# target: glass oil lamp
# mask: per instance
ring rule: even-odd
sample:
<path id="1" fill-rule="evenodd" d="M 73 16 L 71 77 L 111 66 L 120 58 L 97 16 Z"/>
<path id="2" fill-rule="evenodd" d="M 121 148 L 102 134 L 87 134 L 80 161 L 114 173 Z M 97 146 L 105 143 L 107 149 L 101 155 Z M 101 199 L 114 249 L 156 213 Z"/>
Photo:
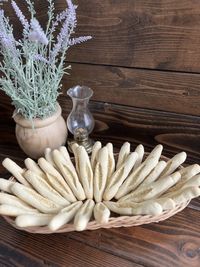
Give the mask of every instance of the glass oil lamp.
<path id="1" fill-rule="evenodd" d="M 67 119 L 67 126 L 69 130 L 73 135 L 74 136 L 74 140 L 68 142 L 69 148 L 73 145 L 72 144 L 76 143 L 85 147 L 86 150 L 89 154 L 92 150 L 93 143 L 93 140 L 89 138 L 89 135 L 92 131 L 94 127 L 94 119 L 91 113 L 88 108 L 88 105 L 89 101 L 93 94 L 93 92 L 89 87 L 85 86 L 80 86 L 78 85 L 70 89 L 66 92 L 70 97 L 72 100 L 73 106 L 72 110 Z"/>

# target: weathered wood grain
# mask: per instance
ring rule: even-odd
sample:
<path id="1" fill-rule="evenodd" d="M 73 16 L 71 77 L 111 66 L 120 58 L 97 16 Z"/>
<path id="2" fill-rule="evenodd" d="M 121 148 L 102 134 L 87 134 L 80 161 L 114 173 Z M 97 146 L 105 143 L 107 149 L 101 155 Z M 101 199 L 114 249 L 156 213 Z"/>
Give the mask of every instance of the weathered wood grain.
<path id="1" fill-rule="evenodd" d="M 150 151 L 157 143 L 162 143 L 164 147 L 164 155 L 171 157 L 176 153 L 185 150 L 188 154 L 187 163 L 200 163 L 200 111 L 199 107 L 200 83 L 200 74 L 179 73 L 180 71 L 200 73 L 200 5 L 198 0 L 159 0 L 124 0 L 84 1 L 74 0 L 79 6 L 78 10 L 79 28 L 77 35 L 93 35 L 93 40 L 81 46 L 74 47 L 70 52 L 67 60 L 72 63 L 72 76 L 63 78 L 63 90 L 77 84 L 84 84 L 90 86 L 95 92 L 90 108 L 96 118 L 96 125 L 92 137 L 105 143 L 112 140 L 117 151 L 124 141 L 130 141 L 133 149 L 139 142 L 144 144 L 146 151 Z M 109 267 L 114 266 L 159 267 L 180 267 L 184 266 L 199 267 L 200 263 L 200 236 L 199 232 L 200 212 L 200 198 L 192 201 L 187 209 L 166 221 L 160 223 L 137 227 L 93 231 L 89 232 L 45 236 L 30 234 L 13 229 L 0 217 L 0 266 L 68 266 L 72 267 L 93 266 Z M 0 93 L 0 162 L 5 157 L 10 157 L 22 165 L 25 154 L 20 150 L 15 138 L 14 123 L 11 117 L 13 110 L 7 97 Z M 47 15 L 44 11 L 48 2 L 36 0 L 35 4 L 41 22 L 43 25 Z M 62 95 L 59 100 L 63 108 L 63 114 L 66 119 L 71 107 L 71 101 Z M 10 7 L 7 9 L 19 37 L 21 26 Z M 66 5 L 66 0 L 58 0 L 56 4 L 56 10 L 62 10 Z M 0 164 L 0 176 L 9 178 L 9 175 Z M 24 12 L 25 2 L 17 1 Z M 161 71 L 154 70 L 174 70 L 179 72 Z"/>
<path id="2" fill-rule="evenodd" d="M 14 248 L 11 244 L 11 246 L 1 240 L 0 241 L 0 266 L 3 267 L 17 267 L 28 266 L 41 267 L 46 266 L 57 267 L 58 265 L 48 261 L 47 259 L 38 259 L 37 257 L 33 257 L 29 254 L 31 253 L 24 252 L 21 250 Z M 2 225 L 1 222 L 0 225 Z"/>
<path id="3" fill-rule="evenodd" d="M 30 254 L 29 259 L 33 259 L 37 257 L 38 262 L 46 259 L 50 263 L 61 266 L 69 265 L 67 266 L 81 266 L 82 263 L 85 266 L 117 266 L 144 266 L 153 267 L 162 266 L 169 267 L 173 266 L 178 267 L 186 266 L 197 267 L 200 260 L 200 254 L 199 250 L 200 246 L 199 221 L 200 212 L 186 208 L 184 211 L 165 221 L 158 224 L 153 224 L 144 226 L 136 227 L 92 231 L 88 231 L 80 233 L 74 233 L 51 235 L 50 236 L 29 234 L 14 229 L 1 219 L 0 220 L 1 227 L 0 238 L 8 246 L 19 253 L 26 254 Z"/>
<path id="4" fill-rule="evenodd" d="M 144 70 L 124 68 L 104 66 L 95 66 L 87 64 L 72 64 L 71 76 L 65 75 L 62 82 L 63 86 L 63 97 L 65 97 L 67 89 L 78 84 L 82 85 L 86 85 L 90 87 L 94 90 L 93 100 L 110 103 L 114 103 L 118 104 L 144 108 L 174 112 L 195 115 L 200 115 L 200 109 L 199 105 L 200 101 L 200 74 L 195 74 L 175 73 L 163 71 L 158 71 Z M 10 103 L 0 92 L 1 99 L 0 101 L 3 106 Z"/>
<path id="5" fill-rule="evenodd" d="M 92 101 L 90 104 L 90 108 L 96 120 L 96 125 L 93 134 L 94 139 L 98 140 L 99 139 L 104 143 L 112 140 L 113 143 L 119 148 L 124 141 L 128 141 L 132 143 L 133 147 L 140 143 L 144 145 L 148 151 L 158 143 L 162 143 L 164 146 L 164 154 L 169 157 L 178 152 L 184 149 L 188 154 L 187 164 L 193 162 L 200 163 L 199 159 L 200 157 L 200 117 L 166 112 L 147 109 L 143 109 L 125 106 Z M 14 136 L 14 123 L 11 117 L 14 108 L 7 104 L 9 100 L 4 96 L 4 101 L 0 103 L 1 112 L 0 121 L 1 128 L 0 149 L 1 154 L 13 154 L 13 156 L 17 156 L 15 152 L 19 149 Z M 65 97 L 61 96 L 60 100 L 59 100 L 63 109 L 63 115 L 66 120 L 71 108 L 71 101 Z M 23 154 L 19 151 L 19 155 L 23 156 Z"/>
<path id="6" fill-rule="evenodd" d="M 144 68 L 200 72 L 200 33 L 199 29 L 200 25 L 200 8 L 198 0 L 167 0 L 162 0 L 158 1 L 152 0 L 147 1 L 143 0 L 103 0 L 91 0 L 79 1 L 77 0 L 73 2 L 78 4 L 78 27 L 77 35 L 91 35 L 94 37 L 92 41 L 72 49 L 68 58 L 71 62 L 79 62 Z M 46 10 L 47 2 L 36 0 L 35 3 L 39 19 L 43 24 L 46 19 L 47 12 L 43 12 Z M 20 26 L 10 6 L 6 5 L 7 12 L 12 18 L 13 24 L 19 33 Z M 62 10 L 66 5 L 66 0 L 56 1 L 56 7 L 58 11 Z M 27 14 L 25 3 L 18 1 L 21 8 Z"/>
<path id="7" fill-rule="evenodd" d="M 143 267 L 143 266 L 134 262 L 134 260 L 129 261 L 113 254 L 104 251 L 89 245 L 80 243 L 80 242 L 70 238 L 68 234 L 40 235 L 29 234 L 22 231 L 19 231 L 13 228 L 9 225 L 0 217 L 0 224 L 1 228 L 0 233 L 0 249 L 2 243 L 2 249 L 5 250 L 5 254 L 2 255 L 2 263 L 6 262 L 7 255 L 6 254 L 9 248 L 12 250 L 9 254 L 9 257 L 12 257 L 11 264 L 9 264 L 8 260 L 6 266 L 16 266 L 12 264 L 13 260 L 17 266 L 28 266 L 30 261 L 30 266 L 38 267 L 41 261 L 43 266 L 52 266 L 50 267 L 58 266 L 81 267 L 83 266 L 88 267 L 110 267 L 114 266 L 127 267 Z M 28 255 L 29 261 L 23 262 L 25 255 Z M 7 246 L 3 245 L 3 242 Z"/>
<path id="8" fill-rule="evenodd" d="M 63 85 L 63 93 L 66 94 L 66 89 L 78 84 L 82 85 L 86 85 L 90 87 L 94 90 L 94 94 L 93 99 L 98 101 L 107 102 L 144 108 L 182 113 L 185 114 L 200 115 L 200 109 L 199 105 L 200 101 L 200 74 L 193 74 L 177 73 L 162 71 L 141 70 L 137 69 L 124 68 L 83 64 L 72 64 L 71 76 L 65 76 L 62 83 Z"/>
<path id="9" fill-rule="evenodd" d="M 145 266 L 153 267 L 162 266 L 169 267 L 173 266 L 177 267 L 188 266 L 195 267 L 199 266 L 200 258 L 200 235 L 198 230 L 199 226 L 200 213 L 186 208 L 185 210 L 172 217 L 165 221 L 156 224 L 146 225 L 139 227 L 121 228 L 117 229 L 103 230 L 93 232 L 71 233 L 70 237 L 86 244 L 92 245 L 108 252 L 113 253 L 129 260 L 134 259 L 136 262 Z"/>
<path id="10" fill-rule="evenodd" d="M 200 52 L 199 48 L 200 42 L 200 35 L 199 31 L 200 21 L 199 19 L 200 11 L 199 1 L 195 0 L 187 0 L 177 1 L 171 0 L 167 1 L 163 0 L 159 1 L 152 0 L 148 1 L 140 0 L 127 0 L 123 1 L 117 0 L 98 1 L 86 0 L 82 6 L 81 1 L 77 1 L 79 4 L 79 23 L 80 27 L 78 33 L 82 34 L 86 34 L 90 33 L 95 38 L 90 42 L 71 51 L 69 59 L 74 62 L 87 62 L 97 64 L 103 64 L 143 68 L 160 69 L 177 70 L 199 72 Z"/>

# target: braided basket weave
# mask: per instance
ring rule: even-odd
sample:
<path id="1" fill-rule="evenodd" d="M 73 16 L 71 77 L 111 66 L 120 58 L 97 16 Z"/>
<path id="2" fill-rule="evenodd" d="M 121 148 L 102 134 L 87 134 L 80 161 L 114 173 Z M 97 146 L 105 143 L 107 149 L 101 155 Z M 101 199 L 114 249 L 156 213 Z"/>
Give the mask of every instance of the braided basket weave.
<path id="1" fill-rule="evenodd" d="M 108 223 L 106 224 L 99 224 L 95 221 L 94 220 L 89 222 L 87 228 L 84 230 L 95 230 L 101 228 L 109 228 L 128 227 L 140 225 L 147 224 L 155 222 L 159 222 L 165 220 L 179 212 L 183 210 L 189 203 L 189 201 L 187 202 L 182 204 L 178 206 L 171 210 L 165 211 L 160 215 L 154 216 L 149 215 L 129 216 L 124 216 L 112 217 L 110 218 Z M 43 227 L 34 227 L 20 228 L 16 226 L 15 222 L 11 217 L 5 216 L 4 215 L 4 219 L 10 224 L 14 227 L 18 229 L 23 230 L 30 233 L 44 234 L 61 233 L 75 231 L 73 224 L 67 224 L 58 230 L 54 232 L 51 231 L 47 226 Z"/>
<path id="2" fill-rule="evenodd" d="M 109 228 L 128 227 L 158 222 L 165 220 L 172 216 L 181 211 L 188 205 L 190 201 L 186 202 L 176 206 L 174 209 L 164 211 L 162 214 L 153 216 L 152 215 L 148 215 L 126 216 L 118 216 L 112 213 L 108 223 L 106 224 L 100 224 L 95 221 L 94 218 L 89 222 L 86 229 L 84 230 L 95 230 L 101 228 Z M 18 229 L 23 230 L 30 233 L 40 234 L 44 234 L 61 233 L 75 231 L 75 229 L 73 223 L 69 223 L 65 225 L 57 231 L 53 232 L 46 226 L 40 227 L 33 227 L 21 228 L 17 226 L 16 226 L 15 222 L 13 218 L 8 216 L 3 216 L 6 221 L 15 228 Z M 167 157 L 161 156 L 161 159 L 167 161 L 168 159 Z M 14 177 L 11 177 L 10 180 L 14 180 Z M 145 157 L 149 154 L 145 153 Z"/>

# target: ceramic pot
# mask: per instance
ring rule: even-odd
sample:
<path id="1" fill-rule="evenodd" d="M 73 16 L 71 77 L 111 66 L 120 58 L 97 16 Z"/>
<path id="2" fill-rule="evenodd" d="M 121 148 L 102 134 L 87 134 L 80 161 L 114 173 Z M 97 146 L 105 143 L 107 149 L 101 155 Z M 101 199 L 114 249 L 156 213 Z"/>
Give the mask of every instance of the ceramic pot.
<path id="1" fill-rule="evenodd" d="M 65 121 L 61 114 L 62 110 L 59 104 L 57 110 L 52 116 L 45 119 L 41 119 L 37 118 L 33 120 L 33 123 L 31 121 L 24 118 L 22 115 L 18 114 L 13 117 L 16 123 L 16 136 L 18 143 L 21 148 L 26 154 L 32 158 L 36 159 L 44 155 L 45 148 L 49 147 L 53 149 L 57 148 L 65 144 L 67 137 L 67 129 Z M 34 123 L 34 129 L 33 126 Z"/>

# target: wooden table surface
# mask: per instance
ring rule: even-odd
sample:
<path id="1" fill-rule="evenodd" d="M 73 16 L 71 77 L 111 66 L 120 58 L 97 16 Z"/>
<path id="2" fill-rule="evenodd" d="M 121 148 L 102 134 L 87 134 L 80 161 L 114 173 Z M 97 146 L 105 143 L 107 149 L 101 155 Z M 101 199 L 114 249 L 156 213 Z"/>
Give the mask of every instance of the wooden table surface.
<path id="1" fill-rule="evenodd" d="M 191 202 L 187 208 L 173 217 L 165 221 L 136 227 L 91 231 L 77 232 L 62 234 L 42 235 L 30 234 L 20 231 L 13 228 L 0 217 L 0 266 L 72 266 L 76 267 L 83 266 L 100 266 L 104 267 L 111 266 L 125 266 L 123 267 L 135 266 L 156 267 L 161 266 L 200 267 L 200 199 L 196 199 Z M 189 153 L 187 163 L 195 162 L 200 163 L 199 159 L 200 153 L 200 119 L 199 117 L 156 111 L 139 109 L 107 104 L 92 102 L 90 107 L 95 116 L 96 122 L 96 126 L 93 136 L 96 140 L 100 140 L 104 143 L 112 141 L 117 149 L 126 140 L 130 141 L 133 148 L 139 143 L 143 143 L 148 152 L 158 143 L 162 143 L 165 147 L 164 151 L 164 155 L 171 156 L 178 152 L 184 150 Z M 0 160 L 8 156 L 20 163 L 21 163 L 25 156 L 16 143 L 14 132 L 14 124 L 9 116 L 11 115 L 11 111 L 10 106 L 1 104 L 1 110 L 0 123 L 1 127 L 0 140 Z M 70 107 L 66 101 L 62 99 L 61 103 L 64 111 L 64 116 L 69 111 Z M 1 177 L 8 177 L 8 175 L 1 165 L 0 170 Z"/>

